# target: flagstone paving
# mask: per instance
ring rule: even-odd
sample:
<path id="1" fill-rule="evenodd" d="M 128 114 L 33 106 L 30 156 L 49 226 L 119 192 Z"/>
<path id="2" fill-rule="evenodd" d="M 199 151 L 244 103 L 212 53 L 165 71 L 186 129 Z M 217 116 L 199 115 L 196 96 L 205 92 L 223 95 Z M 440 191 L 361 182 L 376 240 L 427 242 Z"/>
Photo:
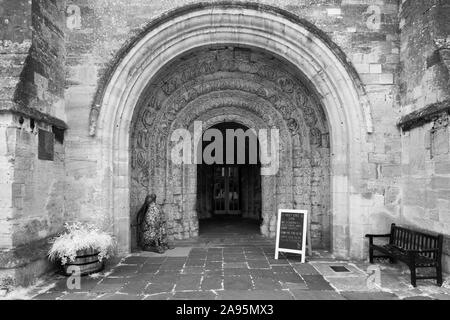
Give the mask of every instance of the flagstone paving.
<path id="1" fill-rule="evenodd" d="M 210 222 L 201 226 L 202 233 L 198 238 L 174 243 L 175 248 L 162 255 L 149 252 L 134 254 L 120 260 L 110 260 L 105 270 L 98 274 L 81 278 L 81 289 L 68 290 L 66 277 L 55 275 L 33 290 L 24 297 L 39 300 L 190 300 L 369 300 L 428 299 L 450 300 L 450 283 L 448 279 L 442 288 L 437 287 L 433 281 L 419 281 L 417 289 L 411 286 L 409 272 L 406 266 L 400 264 L 392 265 L 383 263 L 376 265 L 358 262 L 339 261 L 326 251 L 318 251 L 308 258 L 308 263 L 302 265 L 299 257 L 282 255 L 278 261 L 274 259 L 274 243 L 260 235 L 258 224 L 221 220 Z"/>
<path id="2" fill-rule="evenodd" d="M 369 275 L 373 267 L 366 263 L 357 263 L 341 262 L 317 255 L 311 258 L 307 264 L 301 264 L 299 257 L 282 255 L 279 260 L 273 259 L 274 253 L 273 246 L 258 245 L 243 247 L 239 246 L 225 247 L 192 247 L 180 250 L 178 255 L 173 252 L 162 256 L 152 253 L 133 254 L 110 266 L 100 274 L 81 278 L 81 289 L 69 290 L 67 286 L 67 278 L 60 276 L 54 277 L 52 288 L 34 295 L 33 299 L 40 300 L 164 300 L 172 299 L 179 300 L 353 300 L 450 299 L 450 288 L 446 286 L 439 288 L 431 281 L 421 281 L 417 289 L 409 285 L 409 273 L 400 265 L 379 264 L 380 278 L 371 279 Z M 345 272 L 335 272 L 331 267 L 345 267 Z"/>

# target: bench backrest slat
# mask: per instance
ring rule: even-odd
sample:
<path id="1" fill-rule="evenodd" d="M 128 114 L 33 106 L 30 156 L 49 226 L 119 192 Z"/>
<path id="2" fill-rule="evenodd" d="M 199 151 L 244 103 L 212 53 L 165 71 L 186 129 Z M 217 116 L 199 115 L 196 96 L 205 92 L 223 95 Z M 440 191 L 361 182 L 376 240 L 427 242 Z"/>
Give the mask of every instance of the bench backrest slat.
<path id="1" fill-rule="evenodd" d="M 431 248 L 436 248 L 436 241 L 432 238 L 428 237 L 430 243 L 429 246 Z M 428 257 L 431 258 L 435 259 L 434 258 L 434 254 L 430 253 L 425 255 Z"/>
<path id="2" fill-rule="evenodd" d="M 404 231 L 405 230 L 401 229 L 401 244 L 400 242 L 401 246 L 399 247 L 406 249 L 407 235 Z"/>
<path id="3" fill-rule="evenodd" d="M 406 246 L 407 250 L 408 250 L 412 249 L 413 233 L 411 233 L 407 232 L 407 241 Z"/>

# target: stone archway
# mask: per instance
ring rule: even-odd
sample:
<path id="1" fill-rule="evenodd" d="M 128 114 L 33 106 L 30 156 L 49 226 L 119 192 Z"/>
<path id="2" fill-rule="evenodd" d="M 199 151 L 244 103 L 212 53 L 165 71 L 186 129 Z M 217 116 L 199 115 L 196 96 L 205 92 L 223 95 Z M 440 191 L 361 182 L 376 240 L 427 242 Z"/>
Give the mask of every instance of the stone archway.
<path id="1" fill-rule="evenodd" d="M 233 118 L 255 131 L 277 129 L 280 137 L 280 150 L 276 171 L 270 175 L 262 178 L 262 220 L 261 233 L 268 237 L 275 237 L 276 216 L 277 208 L 304 208 L 312 213 L 312 236 L 315 247 L 330 248 L 330 222 L 329 157 L 328 124 L 322 107 L 314 92 L 308 89 L 301 79 L 287 63 L 266 52 L 251 47 L 211 47 L 197 49 L 179 57 L 170 63 L 149 83 L 138 104 L 132 124 L 131 144 L 131 214 L 135 213 L 149 192 L 156 194 L 167 215 L 170 236 L 180 240 L 198 235 L 197 165 L 174 165 L 170 158 L 172 132 L 178 129 L 192 129 L 194 122 L 200 122 L 205 126 L 228 122 Z"/>
<path id="2" fill-rule="evenodd" d="M 210 46 L 229 46 L 259 49 L 293 66 L 301 77 L 300 82 L 315 96 L 322 107 L 329 131 L 321 132 L 326 137 L 328 132 L 331 151 L 330 165 L 331 171 L 331 206 L 333 229 L 332 248 L 337 256 L 358 258 L 362 256 L 363 242 L 363 228 L 354 217 L 366 204 L 366 200 L 358 191 L 362 176 L 362 167 L 367 156 L 367 134 L 372 131 L 370 108 L 355 72 L 334 44 L 312 25 L 276 8 L 247 4 L 222 4 L 185 7 L 159 19 L 140 36 L 117 62 L 110 74 L 106 85 L 99 95 L 99 102 L 93 109 L 91 115 L 91 133 L 97 137 L 102 149 L 102 160 L 98 167 L 102 177 L 106 176 L 104 187 L 104 210 L 111 212 L 115 232 L 119 244 L 118 253 L 130 252 L 130 197 L 131 185 L 130 131 L 138 113 L 138 109 L 150 81 L 163 71 L 166 64 L 201 47 Z M 280 183 L 279 200 L 276 205 L 287 206 L 293 199 L 287 188 Z M 306 130 L 297 123 L 284 119 L 281 111 L 272 111 L 281 119 L 279 125 L 291 129 Z M 225 99 L 209 96 L 218 104 L 212 109 L 226 106 L 230 107 L 229 97 Z M 310 130 L 305 135 L 316 144 L 321 144 L 318 132 Z M 253 93 L 249 87 L 247 93 L 259 98 L 267 92 Z M 278 85 L 290 89 L 290 83 L 282 81 Z M 175 82 L 168 82 L 168 91 L 177 86 Z M 252 106 L 243 104 L 241 108 L 252 110 Z M 169 118 L 176 119 L 176 112 L 169 114 Z M 305 119 L 305 114 L 298 114 L 299 118 Z M 279 105 L 280 110 L 290 105 Z M 164 134 L 156 134 L 161 138 L 168 136 Z M 171 110 L 176 110 L 176 105 L 172 104 Z M 269 232 L 273 221 L 268 223 Z M 295 167 L 286 166 L 290 171 Z M 281 175 L 289 176 L 283 171 Z"/>

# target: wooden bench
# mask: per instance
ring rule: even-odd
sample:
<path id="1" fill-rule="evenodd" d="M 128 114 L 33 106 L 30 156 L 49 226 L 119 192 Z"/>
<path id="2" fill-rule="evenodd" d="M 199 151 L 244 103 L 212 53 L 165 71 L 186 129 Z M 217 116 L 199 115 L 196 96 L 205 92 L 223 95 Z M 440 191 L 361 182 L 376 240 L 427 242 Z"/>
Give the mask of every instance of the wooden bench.
<path id="1" fill-rule="evenodd" d="M 392 224 L 390 234 L 382 235 L 366 235 L 369 240 L 369 245 L 370 263 L 373 263 L 374 258 L 389 258 L 390 263 L 394 263 L 400 261 L 407 264 L 411 271 L 411 284 L 416 287 L 416 279 L 436 279 L 438 286 L 442 286 L 442 266 L 441 262 L 442 258 L 443 239 L 443 235 L 433 235 L 421 232 L 415 231 Z M 417 277 L 416 272 L 418 268 L 436 268 L 436 276 L 425 276 Z M 389 243 L 384 245 L 374 244 L 374 238 L 389 238 Z M 374 256 L 374 251 L 382 252 L 382 255 Z"/>

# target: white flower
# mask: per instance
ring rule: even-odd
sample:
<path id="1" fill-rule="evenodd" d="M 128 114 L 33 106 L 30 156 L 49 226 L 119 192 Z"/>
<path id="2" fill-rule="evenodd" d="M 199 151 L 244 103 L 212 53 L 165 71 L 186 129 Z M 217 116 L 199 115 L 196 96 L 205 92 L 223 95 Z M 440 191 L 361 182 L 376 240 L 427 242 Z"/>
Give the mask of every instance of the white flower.
<path id="1" fill-rule="evenodd" d="M 63 265 L 75 260 L 78 251 L 91 249 L 99 252 L 99 260 L 101 261 L 108 258 L 115 244 L 112 236 L 92 225 L 84 224 L 80 222 L 76 222 L 71 224 L 67 223 L 65 224 L 66 232 L 54 239 L 53 244 L 48 254 L 49 258 L 53 261 L 60 260 Z"/>

